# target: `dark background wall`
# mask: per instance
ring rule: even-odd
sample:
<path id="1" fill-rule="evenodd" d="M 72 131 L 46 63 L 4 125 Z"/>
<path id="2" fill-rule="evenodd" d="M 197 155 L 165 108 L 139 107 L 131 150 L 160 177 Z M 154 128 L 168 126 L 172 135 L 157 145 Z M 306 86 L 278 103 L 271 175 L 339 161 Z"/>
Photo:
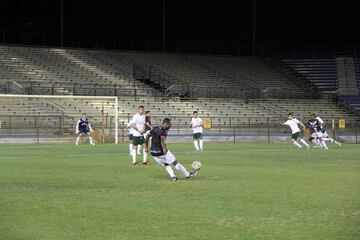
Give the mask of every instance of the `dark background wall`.
<path id="1" fill-rule="evenodd" d="M 360 41 L 358 10 L 355 5 L 355 1 L 315 1 L 305 0 L 277 1 L 257 0 L 256 35 L 256 40 L 258 44 L 287 43 L 355 43 Z M 166 0 L 166 40 L 183 40 L 246 44 L 252 44 L 253 34 L 254 0 L 213 1 L 201 0 Z M 64 12 L 64 34 L 89 35 L 160 40 L 162 39 L 162 12 L 163 0 L 93 1 L 78 0 L 80 1 L 63 0 Z M 36 1 L 16 0 L 1 1 L 0 31 L 23 31 L 53 33 L 60 33 L 61 0 Z"/>

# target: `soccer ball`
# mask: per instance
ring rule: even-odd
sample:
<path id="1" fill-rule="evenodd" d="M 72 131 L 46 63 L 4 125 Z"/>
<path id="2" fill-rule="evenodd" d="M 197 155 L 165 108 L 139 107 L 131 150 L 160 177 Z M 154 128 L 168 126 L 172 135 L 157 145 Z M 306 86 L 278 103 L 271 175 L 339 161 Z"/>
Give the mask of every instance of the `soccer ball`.
<path id="1" fill-rule="evenodd" d="M 202 165 L 200 161 L 194 161 L 191 166 L 192 166 L 192 169 L 196 171 L 198 171 L 201 167 Z"/>

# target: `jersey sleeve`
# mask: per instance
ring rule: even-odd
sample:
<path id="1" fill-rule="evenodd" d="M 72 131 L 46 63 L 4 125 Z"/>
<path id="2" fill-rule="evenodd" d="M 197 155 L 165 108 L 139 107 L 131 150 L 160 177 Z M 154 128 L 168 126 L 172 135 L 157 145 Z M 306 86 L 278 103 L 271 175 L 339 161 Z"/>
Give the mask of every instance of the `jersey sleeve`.
<path id="1" fill-rule="evenodd" d="M 324 121 L 319 117 L 316 119 L 318 120 L 320 124 L 324 124 Z"/>
<path id="2" fill-rule="evenodd" d="M 295 123 L 299 124 L 301 122 L 297 119 L 294 119 Z"/>

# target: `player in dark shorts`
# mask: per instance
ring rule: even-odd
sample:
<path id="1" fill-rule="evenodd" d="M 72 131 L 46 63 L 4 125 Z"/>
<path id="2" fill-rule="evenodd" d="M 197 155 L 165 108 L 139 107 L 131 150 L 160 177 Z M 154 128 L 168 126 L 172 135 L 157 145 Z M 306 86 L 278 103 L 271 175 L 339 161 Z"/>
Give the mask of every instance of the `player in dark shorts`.
<path id="1" fill-rule="evenodd" d="M 175 156 L 167 149 L 165 142 L 166 136 L 167 138 L 167 133 L 171 126 L 171 122 L 169 118 L 165 118 L 162 123 L 162 126 L 158 126 L 153 128 L 147 136 L 144 147 L 145 151 L 148 151 L 148 145 L 150 137 L 151 139 L 151 143 L 150 152 L 154 160 L 159 164 L 164 166 L 172 181 L 177 181 L 178 179 L 175 174 L 171 166 L 172 165 L 179 171 L 184 174 L 187 179 L 191 179 L 197 175 L 197 171 L 193 172 L 188 172 L 184 166 L 177 161 Z"/>
<path id="2" fill-rule="evenodd" d="M 91 145 L 95 145 L 92 140 L 91 134 L 93 131 L 93 130 L 85 113 L 84 113 L 79 121 L 77 122 L 76 127 L 76 133 L 78 136 L 75 144 L 78 145 L 79 143 L 80 137 L 85 134 L 88 135 L 89 141 Z"/>
<path id="3" fill-rule="evenodd" d="M 310 131 L 310 134 L 309 141 L 313 142 L 315 146 L 315 148 L 318 148 L 323 147 L 320 141 L 320 139 L 318 133 L 321 130 L 320 127 L 319 121 L 317 119 L 313 118 L 314 119 L 309 120 L 307 124 Z"/>

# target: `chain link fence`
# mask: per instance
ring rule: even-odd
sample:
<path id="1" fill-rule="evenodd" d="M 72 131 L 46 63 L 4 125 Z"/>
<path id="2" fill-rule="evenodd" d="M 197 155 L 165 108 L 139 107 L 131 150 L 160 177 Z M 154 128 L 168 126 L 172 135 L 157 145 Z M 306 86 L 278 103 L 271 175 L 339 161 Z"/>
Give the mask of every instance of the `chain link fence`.
<path id="1" fill-rule="evenodd" d="M 0 115 L 0 142 L 19 143 L 47 143 L 51 142 L 66 143 L 70 143 L 75 141 L 75 128 L 78 118 L 61 115 L 38 115 L 34 116 L 24 115 Z M 204 140 L 211 142 L 231 142 L 235 143 L 252 142 L 272 143 L 277 142 L 286 142 L 290 141 L 291 132 L 289 128 L 280 124 L 287 120 L 283 118 L 256 118 L 252 117 L 244 118 L 224 118 L 219 117 L 215 118 L 206 118 L 202 119 L 211 122 L 211 128 L 204 128 Z M 345 119 L 345 128 L 340 128 L 339 123 L 339 119 L 329 119 L 325 121 L 327 132 L 334 138 L 343 142 L 354 143 L 360 143 L 360 119 Z M 113 143 L 115 138 L 114 123 L 115 120 L 113 116 L 105 116 L 103 120 L 100 116 L 88 116 L 92 126 L 95 130 L 94 137 L 99 143 Z M 192 130 L 187 127 L 190 119 L 179 117 L 172 117 L 173 126 L 169 133 L 169 142 L 187 142 L 192 140 Z M 119 124 L 119 129 L 118 133 L 119 143 L 127 143 L 128 139 L 126 126 L 127 122 L 121 121 Z M 153 125 L 160 125 L 162 117 L 158 116 L 152 116 Z M 300 119 L 305 124 L 309 119 Z M 82 141 L 87 142 L 86 137 Z"/>

